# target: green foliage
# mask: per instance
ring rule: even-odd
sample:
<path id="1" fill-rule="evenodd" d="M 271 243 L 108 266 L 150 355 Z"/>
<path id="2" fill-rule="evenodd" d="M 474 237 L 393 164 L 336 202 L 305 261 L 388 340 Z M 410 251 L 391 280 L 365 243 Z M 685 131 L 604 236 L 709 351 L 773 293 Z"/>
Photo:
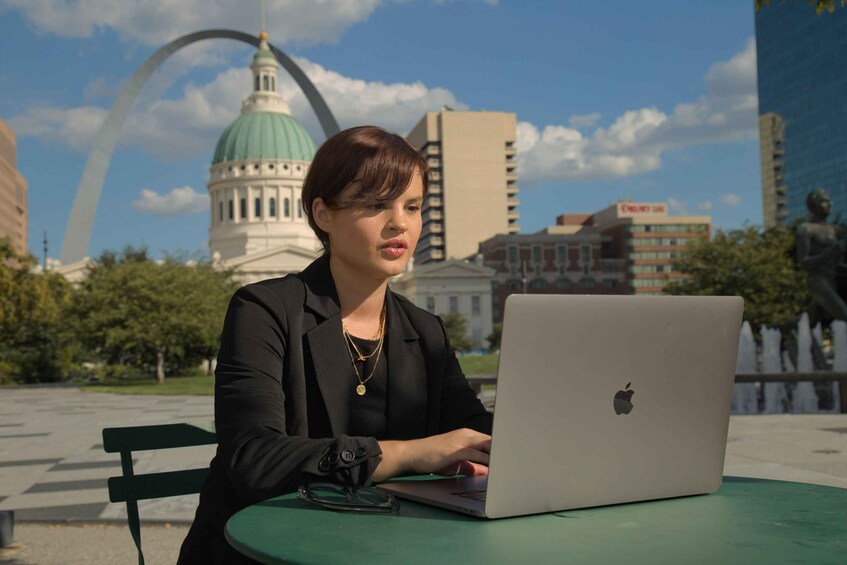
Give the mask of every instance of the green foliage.
<path id="1" fill-rule="evenodd" d="M 33 272 L 32 267 L 37 263 L 33 257 L 16 255 L 6 240 L 0 240 L 0 362 L 3 381 L 13 379 L 28 382 L 56 381 L 65 378 L 72 366 L 74 354 L 74 328 L 68 323 L 66 313 L 71 300 L 72 288 L 63 277 L 54 273 Z"/>
<path id="2" fill-rule="evenodd" d="M 440 316 L 445 326 L 448 338 L 453 348 L 458 352 L 467 352 L 478 346 L 472 343 L 467 336 L 467 321 L 461 313 L 457 312 L 450 312 Z"/>
<path id="3" fill-rule="evenodd" d="M 228 300 L 237 287 L 230 272 L 218 272 L 208 263 L 187 264 L 171 257 L 155 262 L 148 259 L 145 251 L 128 248 L 122 254 L 106 253 L 90 267 L 88 276 L 78 289 L 73 303 L 73 314 L 80 322 L 80 340 L 105 363 L 135 367 L 155 375 L 159 382 L 164 381 L 165 373 L 180 374 L 190 371 L 204 359 L 215 356 Z"/>
<path id="4" fill-rule="evenodd" d="M 795 233 L 791 227 L 778 226 L 763 231 L 755 227 L 717 232 L 713 239 L 694 240 L 674 265 L 674 270 L 690 275 L 683 281 L 669 284 L 665 289 L 666 294 L 687 295 L 741 296 L 745 299 L 744 317 L 756 331 L 762 325 L 786 329 L 796 324 L 796 319 L 809 305 L 805 282 L 806 275 L 795 259 Z"/>
<path id="5" fill-rule="evenodd" d="M 492 333 L 486 338 L 489 343 L 487 350 L 492 353 L 500 349 L 500 345 L 502 336 L 503 324 L 501 323 L 494 324 Z"/>
<path id="6" fill-rule="evenodd" d="M 810 5 L 815 7 L 817 15 L 821 15 L 825 9 L 831 13 L 835 11 L 836 5 L 835 0 L 808 0 Z M 770 0 L 754 0 L 754 6 L 756 11 L 759 11 L 763 5 L 770 5 Z M 841 7 L 847 6 L 847 0 L 840 0 Z"/>

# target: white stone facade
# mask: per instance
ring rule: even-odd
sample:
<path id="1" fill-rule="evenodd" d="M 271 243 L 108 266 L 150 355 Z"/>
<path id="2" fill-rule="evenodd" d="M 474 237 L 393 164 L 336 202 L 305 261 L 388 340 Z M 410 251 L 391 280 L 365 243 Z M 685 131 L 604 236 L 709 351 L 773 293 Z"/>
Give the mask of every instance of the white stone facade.
<path id="1" fill-rule="evenodd" d="M 391 281 L 390 285 L 393 290 L 406 297 L 418 306 L 435 314 L 441 315 L 451 312 L 460 312 L 467 322 L 467 337 L 476 345 L 484 348 L 488 346 L 487 338 L 493 333 L 492 296 L 491 282 L 495 274 L 495 270 L 482 265 L 481 256 L 475 261 L 467 261 L 454 259 L 422 265 L 415 265 Z"/>

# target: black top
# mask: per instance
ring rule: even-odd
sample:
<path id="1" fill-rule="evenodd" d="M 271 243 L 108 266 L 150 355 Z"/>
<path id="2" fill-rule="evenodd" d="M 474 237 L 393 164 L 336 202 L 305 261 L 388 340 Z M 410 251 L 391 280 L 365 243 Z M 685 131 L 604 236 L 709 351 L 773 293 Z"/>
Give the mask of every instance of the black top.
<path id="1" fill-rule="evenodd" d="M 357 362 L 356 367 L 360 373 L 358 378 L 350 364 L 350 413 L 349 430 L 351 435 L 358 436 L 372 436 L 378 439 L 386 438 L 387 425 L 386 408 L 387 389 L 390 384 L 390 370 L 387 366 L 385 343 L 378 359 L 373 354 L 378 346 L 379 340 L 369 340 L 351 336 L 361 354 L 369 358 L 363 362 Z M 355 389 L 360 384 L 359 376 L 364 383 L 366 391 L 364 395 L 359 395 Z M 373 376 L 369 378 L 373 370 Z"/>
<path id="2" fill-rule="evenodd" d="M 351 364 L 344 340 L 339 302 L 327 256 L 322 256 L 300 273 L 244 286 L 232 297 L 223 327 L 215 380 L 215 423 L 218 447 L 203 487 L 193 525 L 181 549 L 179 563 L 243 563 L 246 559 L 228 545 L 222 532 L 229 517 L 246 506 L 291 491 L 306 482 L 323 481 L 366 486 L 381 459 L 381 449 L 375 436 L 353 435 L 356 406 L 351 400 Z M 466 380 L 451 347 L 442 320 L 387 289 L 386 306 L 385 362 L 390 371 L 390 383 L 385 392 L 385 439 L 402 440 L 425 437 L 465 427 L 490 434 L 493 416 L 485 410 Z"/>

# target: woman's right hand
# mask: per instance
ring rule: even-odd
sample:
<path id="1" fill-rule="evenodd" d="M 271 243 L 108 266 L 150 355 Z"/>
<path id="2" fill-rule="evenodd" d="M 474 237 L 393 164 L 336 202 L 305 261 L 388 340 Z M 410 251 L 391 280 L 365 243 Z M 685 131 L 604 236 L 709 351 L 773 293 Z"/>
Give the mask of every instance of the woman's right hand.
<path id="1" fill-rule="evenodd" d="M 491 436 L 465 428 L 417 440 L 379 442 L 383 452 L 382 459 L 373 476 L 374 481 L 381 482 L 403 473 L 424 474 L 433 473 L 452 474 L 451 469 L 469 469 L 475 474 L 482 474 L 481 466 L 488 466 L 491 443 Z"/>

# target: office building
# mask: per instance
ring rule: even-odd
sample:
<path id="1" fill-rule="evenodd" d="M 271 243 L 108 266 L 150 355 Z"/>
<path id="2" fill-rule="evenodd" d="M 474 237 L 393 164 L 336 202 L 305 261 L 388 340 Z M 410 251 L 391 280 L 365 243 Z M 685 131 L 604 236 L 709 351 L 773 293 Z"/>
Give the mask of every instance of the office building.
<path id="1" fill-rule="evenodd" d="M 28 189 L 26 179 L 18 172 L 16 161 L 17 154 L 16 147 L 16 139 L 13 130 L 0 118 L 0 238 L 8 238 L 14 251 L 19 255 L 28 254 Z"/>
<path id="2" fill-rule="evenodd" d="M 492 315 L 494 323 L 502 322 L 506 297 L 513 293 L 536 294 L 627 294 L 625 260 L 610 256 L 612 238 L 597 231 L 589 225 L 566 233 L 557 233 L 555 228 L 548 228 L 535 234 L 501 234 L 479 243 L 479 251 L 484 259 L 484 265 L 493 269 L 495 273 L 491 280 L 492 294 Z"/>
<path id="3" fill-rule="evenodd" d="M 758 78 L 758 95 L 761 139 L 762 193 L 765 226 L 807 218 L 805 199 L 808 192 L 816 188 L 825 188 L 833 200 L 833 215 L 847 221 L 847 73 L 843 67 L 847 55 L 847 10 L 839 9 L 819 17 L 806 1 L 772 3 L 755 14 Z"/>
<path id="4" fill-rule="evenodd" d="M 621 201 L 593 214 L 567 214 L 557 217 L 557 225 L 547 228 L 547 233 L 567 234 L 578 233 L 588 226 L 611 238 L 603 255 L 610 257 L 623 258 L 626 262 L 626 294 L 661 294 L 666 283 L 685 279 L 685 274 L 674 272 L 672 263 L 691 241 L 696 238 L 711 237 L 711 216 L 669 216 L 667 203 L 639 203 Z"/>
<path id="5" fill-rule="evenodd" d="M 476 111 L 455 111 L 446 109 L 439 112 L 428 112 L 407 136 L 408 141 L 420 149 L 427 159 L 431 170 L 427 198 L 423 211 L 423 230 L 415 255 L 418 265 L 452 258 L 461 259 L 476 253 L 480 241 L 498 234 L 513 234 L 519 232 L 518 217 L 517 181 L 516 116 L 512 113 Z"/>

